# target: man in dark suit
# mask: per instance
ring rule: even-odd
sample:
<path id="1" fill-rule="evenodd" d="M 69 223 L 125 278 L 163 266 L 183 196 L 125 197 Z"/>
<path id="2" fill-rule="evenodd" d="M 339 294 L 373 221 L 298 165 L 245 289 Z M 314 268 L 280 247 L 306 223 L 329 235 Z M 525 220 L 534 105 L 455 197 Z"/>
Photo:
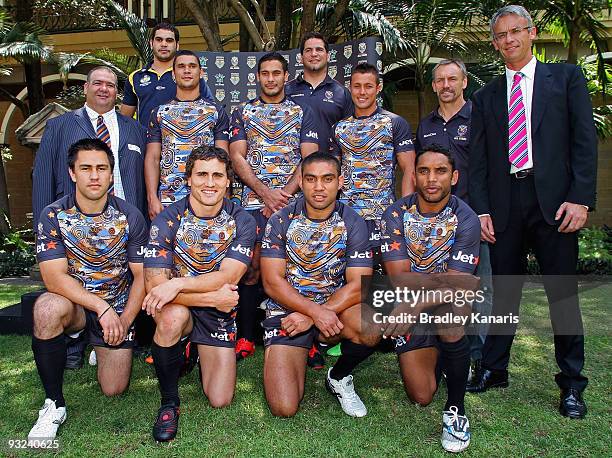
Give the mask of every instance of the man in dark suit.
<path id="1" fill-rule="evenodd" d="M 62 115 L 49 121 L 46 126 L 34 164 L 32 201 L 35 230 L 40 213 L 44 207 L 64 196 L 74 192 L 75 186 L 68 173 L 67 154 L 70 145 L 83 138 L 102 138 L 109 145 L 115 156 L 114 184 L 113 193 L 135 206 L 146 216 L 146 197 L 143 172 L 144 168 L 143 161 L 146 145 L 146 131 L 138 122 L 116 112 L 115 107 L 117 92 L 117 77 L 109 67 L 96 67 L 89 72 L 84 88 L 86 98 L 85 107 Z"/>
<path id="2" fill-rule="evenodd" d="M 584 338 L 577 294 L 576 267 L 578 254 L 577 231 L 585 225 L 588 210 L 595 205 L 597 145 L 591 103 L 581 70 L 573 65 L 540 63 L 532 54 L 532 41 L 537 36 L 531 17 L 523 7 L 510 5 L 495 12 L 490 24 L 494 48 L 499 51 L 506 64 L 506 72 L 474 94 L 469 169 L 469 199 L 481 222 L 481 238 L 491 244 L 491 261 L 494 278 L 494 302 L 492 315 L 518 315 L 528 248 L 533 250 L 544 278 L 554 332 L 555 354 L 560 371 L 555 378 L 561 390 L 560 414 L 573 418 L 584 418 L 587 409 L 581 395 L 588 381 L 581 373 L 584 363 Z M 508 361 L 516 329 L 515 325 L 492 325 L 483 350 L 482 368 L 467 389 L 472 392 L 482 392 L 490 388 L 508 386 Z"/>
<path id="3" fill-rule="evenodd" d="M 83 108 L 67 113 L 48 121 L 34 162 L 32 203 L 33 211 L 34 232 L 37 233 L 41 211 L 47 206 L 64 196 L 75 192 L 75 185 L 70 177 L 67 156 L 70 146 L 82 138 L 99 138 L 107 143 L 114 155 L 113 185 L 112 191 L 115 196 L 123 199 L 138 208 L 143 215 L 147 215 L 143 160 L 146 147 L 146 131 L 138 122 L 115 111 L 117 92 L 117 77 L 110 68 L 102 66 L 92 69 L 89 73 L 84 88 L 86 102 Z M 72 336 L 68 344 L 66 367 L 70 369 L 79 369 L 82 365 L 86 342 L 82 333 Z"/>

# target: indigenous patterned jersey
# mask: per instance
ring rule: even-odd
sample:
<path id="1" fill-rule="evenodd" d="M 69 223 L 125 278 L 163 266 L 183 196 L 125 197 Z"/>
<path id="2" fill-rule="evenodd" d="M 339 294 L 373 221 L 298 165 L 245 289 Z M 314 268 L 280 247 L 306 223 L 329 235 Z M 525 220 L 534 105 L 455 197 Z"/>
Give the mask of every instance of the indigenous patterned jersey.
<path id="1" fill-rule="evenodd" d="M 400 199 L 388 208 L 383 215 L 381 226 L 384 242 L 381 248 L 383 261 L 409 260 L 412 272 L 427 273 L 445 272 L 449 269 L 470 273 L 475 271 L 479 258 L 480 236 L 480 221 L 471 208 L 457 197 L 452 195 L 445 208 L 439 214 L 421 214 L 418 209 L 416 193 Z"/>
<path id="2" fill-rule="evenodd" d="M 372 255 L 369 244 L 367 227 L 364 220 L 349 207 L 339 202 L 328 219 L 321 221 L 309 219 L 306 214 L 304 199 L 299 198 L 274 214 L 269 221 L 263 238 L 261 256 L 265 257 L 286 259 L 286 277 L 288 282 L 302 295 L 319 304 L 324 303 L 334 292 L 345 284 L 345 270 L 349 267 L 372 267 Z M 266 302 L 268 317 L 277 313 L 286 313 L 287 309 L 270 298 Z"/>
<path id="3" fill-rule="evenodd" d="M 161 143 L 160 178 L 159 191 L 161 203 L 165 207 L 184 198 L 189 192 L 184 176 L 187 159 L 192 150 L 196 147 L 202 145 L 213 146 L 216 140 L 228 140 L 229 119 L 223 108 L 201 98 L 191 101 L 180 101 L 175 99 L 156 108 L 151 114 L 148 132 L 148 143 Z"/>
<path id="4" fill-rule="evenodd" d="M 372 115 L 365 117 L 351 116 L 340 121 L 332 128 L 331 150 L 341 161 L 344 184 L 340 201 L 349 205 L 366 220 L 380 220 L 384 211 L 394 200 L 394 190 L 396 155 L 414 150 L 411 129 L 407 121 L 394 113 L 378 108 Z"/>
<path id="5" fill-rule="evenodd" d="M 62 198 L 45 208 L 41 213 L 37 229 L 37 259 L 39 263 L 53 259 L 66 258 L 68 263 L 68 274 L 80 281 L 85 289 L 103 299 L 119 313 L 123 311 L 128 298 L 132 278 L 128 263 L 142 263 L 144 250 L 147 240 L 147 233 L 145 221 L 138 209 L 116 196 L 109 195 L 106 206 L 102 213 L 90 215 L 82 212 L 76 202 L 75 193 Z"/>
<path id="6" fill-rule="evenodd" d="M 235 259 L 249 265 L 251 261 L 255 239 L 255 220 L 240 207 L 225 199 L 218 215 L 208 218 L 201 218 L 195 215 L 189 203 L 189 196 L 170 206 L 160 213 L 153 221 L 150 229 L 149 242 L 145 255 L 145 268 L 155 267 L 172 269 L 173 276 L 180 277 L 196 276 L 219 270 L 221 262 L 226 258 Z"/>
<path id="7" fill-rule="evenodd" d="M 317 143 L 318 135 L 311 109 L 307 107 L 302 107 L 290 99 L 286 98 L 280 103 L 265 103 L 259 98 L 241 105 L 233 111 L 230 132 L 230 142 L 241 140 L 247 140 L 247 151 L 246 160 L 251 166 L 258 179 L 270 189 L 280 189 L 285 186 L 295 171 L 301 160 L 300 144 L 305 143 Z M 251 189 L 244 184 L 241 198 L 242 206 L 248 210 L 260 209 L 264 207 L 264 201 Z"/>

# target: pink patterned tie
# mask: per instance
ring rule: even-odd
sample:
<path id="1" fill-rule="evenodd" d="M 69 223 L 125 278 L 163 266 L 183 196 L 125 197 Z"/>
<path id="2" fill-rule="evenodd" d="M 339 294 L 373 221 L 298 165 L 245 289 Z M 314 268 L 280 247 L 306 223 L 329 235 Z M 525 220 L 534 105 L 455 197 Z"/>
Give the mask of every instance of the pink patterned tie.
<path id="1" fill-rule="evenodd" d="M 521 168 L 528 160 L 527 128 L 525 107 L 523 101 L 523 96 L 520 85 L 520 81 L 524 75 L 518 71 L 514 76 L 509 103 L 509 162 L 517 168 Z"/>

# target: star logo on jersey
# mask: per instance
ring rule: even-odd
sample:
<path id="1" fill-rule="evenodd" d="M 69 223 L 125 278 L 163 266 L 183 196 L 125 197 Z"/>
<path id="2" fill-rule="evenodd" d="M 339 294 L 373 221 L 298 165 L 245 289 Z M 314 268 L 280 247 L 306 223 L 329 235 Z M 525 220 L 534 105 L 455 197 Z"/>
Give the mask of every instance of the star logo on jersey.
<path id="1" fill-rule="evenodd" d="M 57 247 L 57 242 L 53 241 L 51 241 L 47 243 L 47 249 L 56 249 Z"/>
<path id="2" fill-rule="evenodd" d="M 232 137 L 232 138 L 240 133 L 240 128 L 236 127 L 234 128 L 233 128 L 231 132 L 230 137 Z"/>
<path id="3" fill-rule="evenodd" d="M 167 223 L 169 227 L 173 227 L 174 224 L 172 220 L 167 220 Z"/>
<path id="4" fill-rule="evenodd" d="M 55 216 L 54 212 L 52 211 L 51 211 L 46 215 L 50 218 L 54 218 Z"/>
<path id="5" fill-rule="evenodd" d="M 391 251 L 398 251 L 400 248 L 400 243 L 396 241 L 394 241 L 390 246 Z"/>
<path id="6" fill-rule="evenodd" d="M 399 216 L 397 212 L 395 211 L 393 211 L 392 214 L 393 217 L 397 218 Z"/>
<path id="7" fill-rule="evenodd" d="M 168 251 L 164 249 L 160 249 L 158 255 L 158 257 L 161 257 L 166 258 L 166 256 L 168 253 Z"/>
<path id="8" fill-rule="evenodd" d="M 57 231 L 54 229 L 53 228 L 50 232 L 50 235 L 53 236 L 57 236 Z"/>

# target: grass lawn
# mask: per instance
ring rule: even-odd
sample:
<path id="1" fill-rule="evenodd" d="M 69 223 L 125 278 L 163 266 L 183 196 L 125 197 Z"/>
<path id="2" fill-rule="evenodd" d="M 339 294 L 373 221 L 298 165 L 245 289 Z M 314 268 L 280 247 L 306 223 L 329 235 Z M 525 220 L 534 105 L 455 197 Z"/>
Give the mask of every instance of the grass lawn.
<path id="1" fill-rule="evenodd" d="M 343 414 L 338 404 L 324 389 L 324 372 L 308 371 L 305 399 L 297 416 L 291 419 L 274 419 L 267 410 L 262 387 L 262 353 L 259 348 L 255 357 L 240 363 L 238 370 L 238 381 L 234 403 L 227 409 L 215 410 L 209 407 L 202 393 L 195 371 L 181 381 L 181 422 L 177 439 L 169 445 L 158 445 L 151 439 L 151 428 L 159 401 L 154 369 L 140 361 L 136 362 L 129 392 L 119 398 L 105 399 L 97 386 L 95 369 L 87 366 L 79 371 L 68 371 L 65 376 L 65 394 L 68 404 L 68 419 L 58 434 L 62 454 L 69 456 L 112 456 L 121 454 L 146 457 L 191 456 L 445 456 L 439 442 L 445 387 L 441 388 L 432 405 L 422 408 L 410 404 L 405 397 L 394 354 L 377 354 L 356 371 L 356 388 L 369 410 L 368 417 L 353 419 Z M 466 407 L 472 427 L 472 444 L 464 456 L 609 456 L 612 416 L 610 316 L 612 285 L 600 285 L 581 294 L 586 331 L 586 375 L 591 379 L 585 395 L 589 410 L 587 418 L 581 421 L 562 418 L 557 411 L 559 393 L 553 378 L 556 368 L 551 337 L 523 332 L 515 341 L 511 363 L 511 383 L 508 389 L 467 396 Z M 0 394 L 5 412 L 0 418 L 0 453 L 6 452 L 7 439 L 25 439 L 44 397 L 36 371 L 27 337 L 0 336 Z M 522 313 L 537 318 L 546 316 L 547 308 L 542 289 L 526 292 Z"/>
<path id="2" fill-rule="evenodd" d="M 42 289 L 42 285 L 16 285 L 0 284 L 0 309 L 7 307 L 11 305 L 19 303 L 21 299 L 21 295 L 30 292 Z"/>

